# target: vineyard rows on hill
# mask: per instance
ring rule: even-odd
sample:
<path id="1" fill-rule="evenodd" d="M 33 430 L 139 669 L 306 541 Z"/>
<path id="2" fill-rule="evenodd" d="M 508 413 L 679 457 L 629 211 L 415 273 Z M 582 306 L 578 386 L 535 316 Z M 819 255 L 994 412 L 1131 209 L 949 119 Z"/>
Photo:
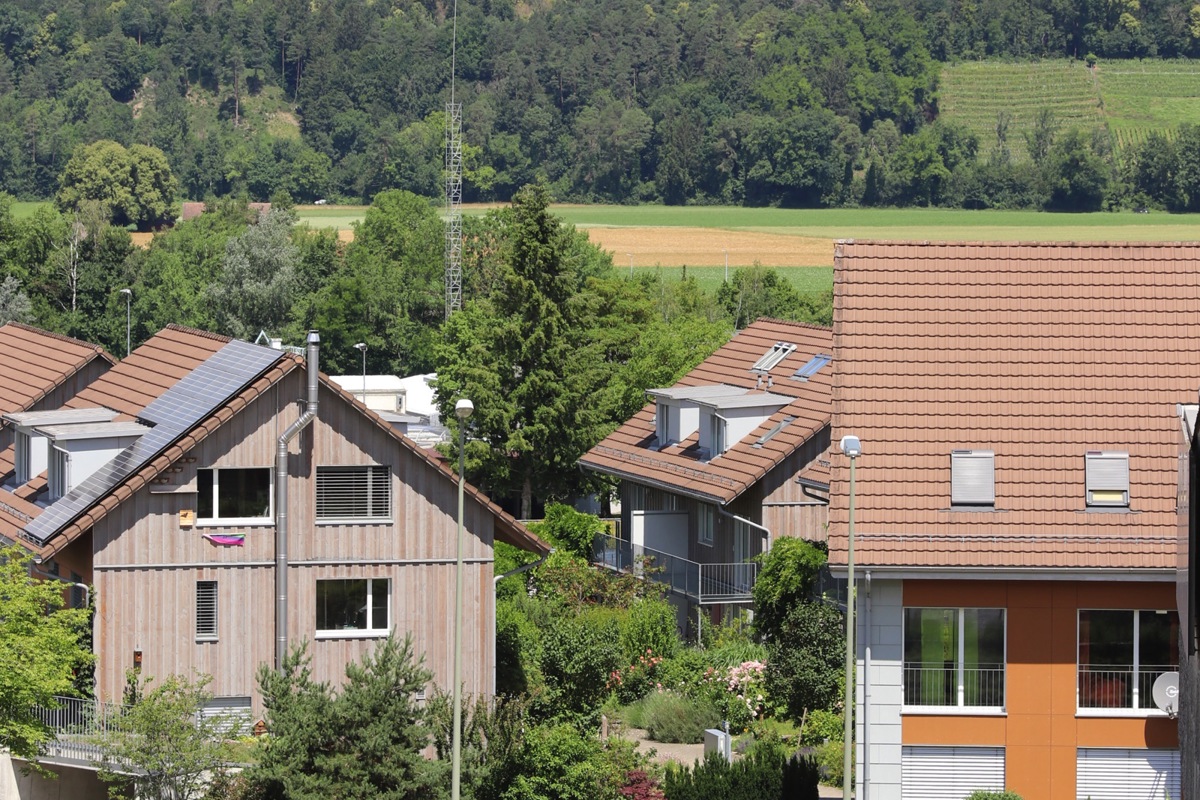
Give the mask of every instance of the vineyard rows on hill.
<path id="1" fill-rule="evenodd" d="M 1148 61 L 1101 61 L 1092 69 L 1079 61 L 1018 62 L 972 62 L 946 66 L 942 73 L 939 91 L 940 118 L 963 124 L 979 137 L 981 155 L 991 153 L 997 144 L 997 123 L 1003 113 L 1008 113 L 1007 146 L 1014 160 L 1028 159 L 1026 134 L 1031 133 L 1042 110 L 1051 109 L 1057 129 L 1079 128 L 1086 131 L 1098 130 L 1109 137 L 1117 153 L 1144 142 L 1152 131 L 1173 139 L 1180 124 L 1200 121 L 1200 65 L 1188 60 Z"/>

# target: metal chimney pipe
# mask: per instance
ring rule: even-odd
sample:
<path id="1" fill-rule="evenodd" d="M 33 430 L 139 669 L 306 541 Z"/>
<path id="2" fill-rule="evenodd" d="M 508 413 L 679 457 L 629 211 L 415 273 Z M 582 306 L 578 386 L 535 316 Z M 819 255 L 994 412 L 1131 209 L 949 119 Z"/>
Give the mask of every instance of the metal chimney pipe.
<path id="1" fill-rule="evenodd" d="M 276 635 L 275 668 L 281 671 L 288 648 L 288 539 L 287 518 L 288 496 L 287 489 L 288 467 L 288 447 L 291 440 L 317 416 L 319 376 L 319 334 L 315 330 L 309 332 L 307 339 L 307 400 L 305 412 L 286 429 L 277 441 L 275 487 L 276 521 L 275 556 L 275 582 L 276 598 L 275 631 Z"/>

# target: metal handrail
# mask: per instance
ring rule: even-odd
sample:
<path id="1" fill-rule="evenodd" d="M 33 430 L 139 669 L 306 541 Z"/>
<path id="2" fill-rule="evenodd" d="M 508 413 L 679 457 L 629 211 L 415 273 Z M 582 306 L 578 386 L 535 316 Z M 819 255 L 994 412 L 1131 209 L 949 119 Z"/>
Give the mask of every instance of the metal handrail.
<path id="1" fill-rule="evenodd" d="M 94 765 L 102 756 L 98 743 L 110 730 L 111 724 L 125 714 L 126 706 L 94 699 L 62 697 L 55 697 L 53 706 L 35 706 L 33 710 L 37 719 L 54 733 L 54 738 L 43 744 L 40 755 L 50 760 Z"/>
<path id="2" fill-rule="evenodd" d="M 751 592 L 757 576 L 758 564 L 753 562 L 705 564 L 632 543 L 609 534 L 597 534 L 593 540 L 593 562 L 617 571 L 634 573 L 668 585 L 672 591 L 701 604 L 740 602 L 749 602 L 752 598 Z"/>

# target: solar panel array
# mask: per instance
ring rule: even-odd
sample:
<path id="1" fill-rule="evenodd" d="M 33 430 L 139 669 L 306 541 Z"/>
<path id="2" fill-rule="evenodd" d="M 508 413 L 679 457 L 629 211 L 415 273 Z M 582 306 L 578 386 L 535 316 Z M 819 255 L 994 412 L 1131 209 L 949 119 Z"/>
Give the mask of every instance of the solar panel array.
<path id="1" fill-rule="evenodd" d="M 152 429 L 103 467 L 50 506 L 25 527 L 24 536 L 40 545 L 83 513 L 123 480 L 138 470 L 279 360 L 282 355 L 280 351 L 236 340 L 230 342 L 147 406 L 138 417 L 140 421 L 153 425 Z"/>

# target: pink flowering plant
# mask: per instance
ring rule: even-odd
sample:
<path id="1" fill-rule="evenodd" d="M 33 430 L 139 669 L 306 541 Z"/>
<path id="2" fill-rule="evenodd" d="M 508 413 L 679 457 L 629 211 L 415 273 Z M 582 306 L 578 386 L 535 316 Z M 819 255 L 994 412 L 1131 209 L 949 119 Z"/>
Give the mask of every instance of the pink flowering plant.
<path id="1" fill-rule="evenodd" d="M 706 689 L 705 693 L 713 700 L 734 729 L 745 729 L 754 721 L 772 715 L 774 709 L 768 700 L 765 687 L 765 661 L 749 660 L 725 669 L 709 667 L 702 676 L 701 685 Z"/>
<path id="2" fill-rule="evenodd" d="M 613 670 L 609 675 L 607 682 L 607 688 L 615 693 L 619 702 L 623 704 L 631 703 L 643 697 L 653 690 L 662 690 L 661 669 L 664 659 L 660 656 L 655 654 L 652 648 L 646 648 L 645 652 L 641 654 L 627 666 Z"/>

